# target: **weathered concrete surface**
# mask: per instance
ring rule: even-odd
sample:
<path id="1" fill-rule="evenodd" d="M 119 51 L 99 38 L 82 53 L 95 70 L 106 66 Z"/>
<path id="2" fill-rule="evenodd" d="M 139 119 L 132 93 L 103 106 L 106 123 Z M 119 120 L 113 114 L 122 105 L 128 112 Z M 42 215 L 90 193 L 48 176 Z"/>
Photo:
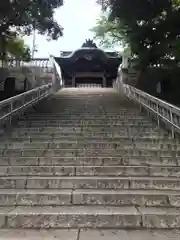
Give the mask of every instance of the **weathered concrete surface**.
<path id="1" fill-rule="evenodd" d="M 77 230 L 73 229 L 69 230 L 49 230 L 51 229 L 45 230 L 24 230 L 20 229 L 10 230 L 2 230 L 1 228 L 0 233 L 0 239 L 3 240 L 58 240 L 93 240 L 91 239 L 100 240 L 111 240 L 109 239 L 116 240 L 145 240 L 143 239 L 150 240 L 179 240 L 180 232 L 179 230 L 143 230 L 87 230 Z"/>
<path id="2" fill-rule="evenodd" d="M 144 177 L 140 176 L 132 177 L 122 177 L 94 176 L 75 176 L 71 177 L 63 176 L 21 176 L 15 177 L 17 176 L 10 176 L 6 177 L 0 177 L 0 189 L 8 188 L 11 189 L 18 189 L 25 188 L 30 189 L 34 188 L 39 189 L 59 189 L 57 188 L 66 189 L 76 189 L 80 188 L 88 189 L 86 188 L 107 189 L 149 189 L 149 190 L 153 189 L 166 190 L 166 189 L 170 190 L 174 189 L 175 190 L 180 190 L 180 183 L 178 177 Z"/>
<path id="3" fill-rule="evenodd" d="M 83 166 L 61 166 L 55 165 L 57 166 L 47 165 L 46 166 L 40 165 L 41 166 L 37 165 L 33 166 L 0 166 L 0 176 L 16 176 L 14 175 L 23 176 L 35 176 L 33 175 L 41 176 L 107 176 L 112 177 L 123 176 L 121 177 L 130 176 L 143 176 L 166 177 L 170 176 L 175 177 L 180 177 L 180 167 L 176 166 L 171 166 L 162 167 L 158 166 L 154 167 L 143 165 L 139 166 L 135 166 L 131 165 L 127 166 L 122 165 L 120 166 L 106 166 L 102 165 L 90 166 L 85 165 Z"/>
<path id="4" fill-rule="evenodd" d="M 32 189 L 2 189 L 0 192 L 0 206 L 65 206 L 76 205 L 91 206 L 89 205 L 98 206 L 102 205 L 105 206 L 127 206 L 160 207 L 180 207 L 180 191 L 164 190 L 131 190 L 129 189 L 125 190 L 101 189 L 101 191 L 98 189 L 59 189 L 43 189 Z"/>
<path id="5" fill-rule="evenodd" d="M 141 223 L 141 216 L 139 212 L 133 207 L 106 207 L 100 206 L 96 207 L 74 206 L 62 207 L 19 207 L 9 212 L 4 215 L 0 215 L 1 222 L 5 221 L 4 222 L 3 226 L 7 228 L 62 228 L 76 228 L 80 227 L 101 228 L 112 228 L 119 227 L 117 228 L 128 227 L 130 228 L 135 227 L 140 227 Z"/>
<path id="6" fill-rule="evenodd" d="M 78 230 L 47 230 L 43 229 L 37 230 L 29 230 L 17 229 L 13 230 L 5 229 L 1 229 L 0 232 L 0 239 L 3 240 L 58 240 L 78 240 Z"/>
<path id="7" fill-rule="evenodd" d="M 19 190 L 13 189 L 2 189 L 0 192 L 0 206 L 52 206 L 71 205 L 72 203 L 72 190 L 51 190 L 47 189 L 43 190 L 37 189 L 29 189 L 31 190 L 23 189 L 17 189 Z"/>
<path id="8" fill-rule="evenodd" d="M 0 207 L 0 222 L 2 228 L 128 228 L 137 228 L 135 229 L 144 228 L 152 228 L 165 229 L 169 228 L 173 229 L 176 228 L 180 228 L 180 210 L 175 208 L 155 207 L 130 207 L 122 206 L 124 207 L 116 206 L 72 206 L 50 207 L 25 207 L 21 206 L 16 208 L 8 208 Z"/>
<path id="9" fill-rule="evenodd" d="M 178 230 L 152 230 L 106 230 L 83 230 L 80 232 L 80 236 L 79 240 L 89 240 L 93 239 L 104 240 L 142 240 L 146 239 L 147 240 L 179 240 L 180 238 L 180 231 Z"/>

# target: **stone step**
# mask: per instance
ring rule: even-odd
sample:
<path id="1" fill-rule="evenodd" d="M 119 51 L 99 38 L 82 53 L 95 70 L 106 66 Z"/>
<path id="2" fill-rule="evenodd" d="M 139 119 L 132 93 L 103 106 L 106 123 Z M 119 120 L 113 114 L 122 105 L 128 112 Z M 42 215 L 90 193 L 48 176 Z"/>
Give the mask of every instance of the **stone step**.
<path id="1" fill-rule="evenodd" d="M 120 176 L 116 177 L 94 176 L 50 176 L 43 176 L 45 177 L 39 176 L 10 176 L 6 177 L 2 176 L 4 177 L 0 177 L 0 188 L 3 189 L 5 188 L 10 189 L 34 189 L 32 188 L 39 189 L 75 189 L 144 189 L 148 190 L 149 189 L 154 190 L 152 189 L 167 190 L 180 190 L 180 182 L 179 178 L 175 177 L 159 177 L 155 176 L 151 177 L 147 176 L 132 176 L 128 177 L 128 176 L 124 177 Z"/>
<path id="2" fill-rule="evenodd" d="M 122 228 L 124 229 L 113 229 L 96 229 L 98 230 L 92 229 L 81 229 L 79 233 L 79 240 L 91 240 L 89 239 L 107 240 L 111 239 L 112 240 L 145 240 L 143 239 L 152 240 L 170 240 L 174 239 L 178 240 L 178 236 L 180 235 L 180 230 L 178 229 L 135 229 L 126 229 Z M 60 235 L 59 231 L 56 235 L 56 232 L 54 233 L 55 237 L 58 233 Z M 46 236 L 42 233 L 42 237 Z M 63 237 L 63 233 L 61 233 L 62 235 Z M 67 235 L 68 236 L 71 234 Z M 12 239 L 7 239 L 10 240 Z M 75 240 L 77 239 L 72 239 Z"/>
<path id="3" fill-rule="evenodd" d="M 135 132 L 139 130 L 140 131 L 148 131 L 152 129 L 157 129 L 155 128 L 157 127 L 150 123 L 146 124 L 127 124 L 129 123 L 114 125 L 116 124 L 106 125 L 102 124 L 96 125 L 85 125 L 79 124 L 80 125 L 65 124 L 61 124 L 57 123 L 51 124 L 41 123 L 35 122 L 37 123 L 31 123 L 17 124 L 17 127 L 20 128 L 48 128 L 55 128 L 63 131 L 67 131 L 75 129 L 78 131 L 84 132 L 93 131 L 91 130 L 98 131 L 118 131 L 122 130 L 131 131 Z"/>
<path id="4" fill-rule="evenodd" d="M 150 166 L 144 165 L 136 166 L 130 165 L 126 166 L 122 165 L 115 166 L 115 165 L 88 166 L 72 165 L 65 166 L 61 165 L 38 165 L 40 166 L 34 165 L 21 165 L 17 166 L 0 166 L 0 176 L 108 176 L 106 177 L 113 176 L 151 176 L 180 177 L 180 167 L 176 166 L 177 165 L 171 166 Z"/>
<path id="5" fill-rule="evenodd" d="M 151 122 L 151 120 L 145 116 L 138 116 L 136 117 L 132 116 L 132 117 L 124 115 L 116 116 L 118 117 L 104 116 L 100 115 L 100 117 L 93 117 L 92 115 L 86 118 L 84 118 L 80 116 L 78 117 L 79 116 L 75 117 L 73 114 L 71 117 L 67 117 L 67 119 L 64 117 L 60 115 L 59 116 L 55 116 L 53 113 L 52 115 L 46 116 L 33 116 L 21 117 L 20 120 L 23 121 L 53 121 L 70 122 L 92 122 L 97 121 L 98 124 L 98 122 L 107 121 L 116 121 L 114 122 L 123 121 L 130 121 L 135 122 L 140 121 L 147 122 Z"/>
<path id="6" fill-rule="evenodd" d="M 94 239 L 103 240 L 108 239 L 115 240 L 119 239 L 124 240 L 142 240 L 146 239 L 151 240 L 158 240 L 162 239 L 164 240 L 177 239 L 180 234 L 180 230 L 176 229 L 162 229 L 150 229 L 152 230 L 146 229 L 142 229 L 134 230 L 130 229 L 126 230 L 104 229 L 94 230 L 96 229 L 47 229 L 14 229 L 0 229 L 1 240 L 53 240 L 57 239 L 68 240 L 87 240 Z"/>
<path id="7" fill-rule="evenodd" d="M 102 205 L 107 206 L 109 205 L 114 206 L 118 205 L 119 206 L 139 206 L 143 207 L 147 206 L 156 207 L 180 207 L 180 193 L 179 191 L 157 190 L 130 190 L 132 189 L 124 190 L 110 190 L 106 189 L 102 190 L 90 189 L 77 189 L 73 191 L 72 196 L 72 203 L 75 205 Z"/>
<path id="8" fill-rule="evenodd" d="M 56 190 L 52 190 L 50 189 L 46 190 L 40 189 L 27 189 L 29 190 L 21 189 L 2 189 L 0 192 L 0 206 L 51 206 L 72 205 L 72 194 L 73 190 L 67 189 L 60 190 L 60 189 Z"/>
<path id="9" fill-rule="evenodd" d="M 66 240 L 79 240 L 78 238 L 79 234 L 79 230 L 77 229 L 24 229 L 20 228 L 12 229 L 2 229 L 1 227 L 0 232 L 1 240 L 53 240 L 57 239 Z M 85 234 L 83 232 L 82 234 L 83 240 L 85 240 L 83 235 Z M 150 235 L 150 233 L 148 233 L 146 234 Z M 173 234 L 170 235 L 174 235 L 174 232 Z M 163 240 L 168 240 L 166 239 L 165 239 Z"/>
<path id="10" fill-rule="evenodd" d="M 34 127 L 26 128 L 17 128 L 8 135 L 15 136 L 20 136 L 26 134 L 31 134 L 35 135 L 35 134 L 59 136 L 66 134 L 67 136 L 70 135 L 70 137 L 73 133 L 73 135 L 88 136 L 102 136 L 100 135 L 106 136 L 110 136 L 114 137 L 125 136 L 131 137 L 135 135 L 136 136 L 145 136 L 143 137 L 150 136 L 148 137 L 153 136 L 151 137 L 158 136 L 169 136 L 171 135 L 167 133 L 160 129 L 156 128 L 145 128 L 141 127 L 133 128 L 127 128 L 123 127 L 120 129 L 115 128 L 103 129 L 105 128 L 99 129 L 96 128 L 92 129 L 88 128 L 68 127 L 70 128 L 64 127 Z"/>
<path id="11" fill-rule="evenodd" d="M 139 118 L 147 118 L 147 114 L 139 111 L 140 110 L 136 111 L 127 109 L 124 111 L 116 109 L 116 113 L 115 111 L 113 112 L 109 110 L 111 109 L 101 110 L 98 112 L 94 113 L 92 109 L 88 114 L 83 108 L 80 112 L 79 110 L 79 112 L 72 109 L 68 112 L 68 109 L 63 109 L 65 110 L 57 111 L 59 112 L 51 111 L 45 113 L 41 112 L 32 112 L 24 113 L 22 116 L 22 118 L 48 118 L 57 117 L 55 118 L 64 117 L 68 117 L 70 116 L 75 119 L 80 119 L 80 115 L 83 117 L 88 117 L 92 118 L 93 116 L 99 118 L 103 118 L 108 116 L 111 118 L 131 117 L 135 118 L 136 115 L 138 119 Z M 77 108 L 77 106 L 74 106 L 74 108 Z"/>
<path id="12" fill-rule="evenodd" d="M 125 129 L 120 131 L 116 130 L 106 131 L 96 131 L 98 130 L 89 131 L 83 132 L 85 131 L 70 131 L 66 130 L 62 131 L 56 128 L 46 129 L 42 130 L 39 128 L 25 128 L 23 131 L 20 127 L 19 129 L 14 129 L 14 131 L 7 134 L 7 136 L 19 138 L 26 136 L 31 137 L 45 137 L 43 136 L 50 137 L 59 137 L 66 137 L 66 139 L 73 137 L 105 137 L 115 137 L 113 138 L 120 137 L 127 137 L 125 138 L 139 137 L 166 138 L 170 138 L 171 136 L 167 131 L 167 133 L 163 131 L 153 130 L 149 130 L 144 131 L 139 129 L 140 130 L 130 131 Z"/>
<path id="13" fill-rule="evenodd" d="M 0 192 L 0 206 L 52 206 L 83 205 L 87 206 L 93 205 L 116 206 L 131 206 L 166 207 L 180 207 L 180 191 L 156 190 L 112 190 L 106 189 L 102 190 L 90 189 L 77 189 L 73 190 L 69 189 L 58 190 L 44 189 L 30 189 L 26 190 L 20 189 L 2 189 Z"/>
<path id="14" fill-rule="evenodd" d="M 162 166 L 160 167 L 167 166 L 171 166 L 180 165 L 180 158 L 176 157 L 169 157 L 165 156 L 159 157 L 152 157 L 148 156 L 144 157 L 138 156 L 124 156 L 119 158 L 119 163 L 121 158 L 122 162 L 121 160 L 122 165 L 139 165 L 156 166 Z M 111 164 L 112 165 L 118 165 L 118 161 L 117 158 L 113 158 L 109 161 Z M 104 160 L 103 164 L 108 164 L 108 160 Z"/>
<path id="15" fill-rule="evenodd" d="M 107 108 L 95 109 L 96 108 L 95 104 L 93 104 L 91 109 L 90 106 L 84 107 L 80 107 L 76 104 L 75 104 L 70 108 L 71 107 L 68 108 L 65 104 L 62 108 L 58 108 L 55 105 L 53 109 L 51 105 L 50 108 L 45 111 L 44 110 L 43 108 L 33 112 L 26 112 L 22 115 L 25 117 L 32 116 L 39 116 L 39 117 L 43 116 L 47 117 L 46 116 L 54 115 L 52 116 L 69 116 L 74 115 L 72 116 L 77 117 L 81 114 L 83 116 L 87 117 L 91 115 L 95 116 L 99 117 L 97 116 L 111 115 L 112 117 L 116 116 L 127 115 L 133 116 L 134 115 L 141 116 L 145 116 L 146 114 L 140 111 L 140 108 L 136 109 L 134 108 L 132 109 L 128 108 L 124 109 L 116 107 L 116 105 L 114 109 L 110 109 L 112 108 L 107 106 L 105 107 Z"/>
<path id="16" fill-rule="evenodd" d="M 76 126 L 71 124 L 69 125 L 63 124 L 65 125 L 55 124 L 46 124 L 48 125 L 42 124 L 38 124 L 37 122 L 37 124 L 30 126 L 27 124 L 26 124 L 23 126 L 17 126 L 16 128 L 17 130 L 22 129 L 22 131 L 26 130 L 27 129 L 35 130 L 39 129 L 41 131 L 45 130 L 47 131 L 54 130 L 65 131 L 74 132 L 72 131 L 78 132 L 78 131 L 82 132 L 96 131 L 100 132 L 104 132 L 123 131 L 130 131 L 128 132 L 135 131 L 133 132 L 140 131 L 150 132 L 153 131 L 164 131 L 153 125 L 149 126 L 145 125 L 121 125 L 101 125 L 103 124 L 97 125 L 82 125 Z"/>
<path id="17" fill-rule="evenodd" d="M 31 113 L 26 113 L 22 116 L 27 117 L 43 117 L 43 118 L 51 116 L 60 117 L 67 117 L 71 116 L 74 118 L 86 117 L 88 118 L 95 117 L 99 118 L 98 117 L 110 116 L 112 118 L 116 118 L 120 117 L 124 115 L 126 117 L 131 116 L 135 118 L 135 116 L 140 117 L 144 117 L 147 115 L 139 111 L 135 111 L 134 109 L 126 109 L 122 110 L 122 109 L 115 108 L 115 111 L 111 111 L 111 109 L 106 109 L 106 111 L 101 111 L 93 112 L 93 109 L 92 110 L 88 112 L 83 108 L 81 111 L 77 111 L 77 107 L 77 106 L 74 105 L 73 108 L 76 108 L 75 110 L 73 109 L 65 109 L 64 111 L 54 112 L 48 111 L 50 112 L 43 113 L 45 112 L 37 113 L 39 112 Z M 93 104 L 93 108 L 96 107 Z"/>
<path id="18" fill-rule="evenodd" d="M 147 136 L 136 136 L 138 137 L 128 136 L 130 137 L 124 136 L 114 137 L 108 136 L 110 137 L 104 136 L 87 136 L 79 135 L 81 136 L 74 135 L 68 136 L 68 140 L 66 136 L 51 136 L 43 135 L 39 134 L 38 136 L 25 135 L 17 138 L 18 137 L 13 137 L 6 134 L 6 136 L 1 136 L 0 140 L 1 140 L 2 143 L 21 143 L 21 142 L 25 143 L 29 143 L 52 142 L 52 141 L 58 143 L 64 141 L 62 142 L 71 141 L 77 141 L 92 142 L 96 141 L 97 142 L 103 142 L 107 143 L 108 142 L 114 142 L 118 143 L 122 142 L 127 143 L 133 142 L 138 143 L 143 142 L 154 143 L 161 144 L 159 143 L 170 144 L 180 144 L 180 143 L 179 139 L 172 139 L 171 135 L 166 137 L 166 138 L 162 136 L 157 137 Z"/>
<path id="19" fill-rule="evenodd" d="M 115 105 L 111 110 L 111 106 L 102 107 L 102 105 L 101 104 L 101 108 L 97 107 L 97 103 L 90 104 L 85 106 L 86 105 L 81 105 L 77 102 L 73 102 L 75 103 L 71 103 L 71 106 L 66 105 L 66 103 L 61 106 L 57 106 L 57 103 L 54 104 L 52 108 L 52 105 L 47 106 L 37 107 L 35 112 L 32 110 L 28 112 L 28 111 L 24 113 L 24 116 L 27 116 L 29 112 L 30 114 L 30 115 L 34 116 L 38 115 L 38 116 L 42 114 L 44 116 L 51 115 L 49 114 L 60 115 L 66 115 L 64 116 L 70 115 L 79 116 L 77 115 L 81 114 L 86 116 L 91 114 L 92 113 L 94 115 L 102 115 L 108 113 L 106 114 L 116 115 L 126 114 L 131 114 L 133 113 L 137 115 L 146 115 L 140 110 L 140 106 L 137 107 L 139 108 L 133 108 L 133 109 L 128 107 L 125 109 L 121 108 L 122 106 Z"/>
<path id="20" fill-rule="evenodd" d="M 180 234 L 180 230 L 176 229 L 163 229 L 137 229 L 139 230 L 125 229 L 120 230 L 114 229 L 100 229 L 98 230 L 92 229 L 39 229 L 0 229 L 1 240 L 53 240 L 57 239 L 68 240 L 88 240 L 92 239 L 105 240 L 110 240 L 108 239 L 115 240 L 119 239 L 122 240 L 142 240 L 146 239 L 151 240 L 168 240 L 173 239 L 177 240 L 177 238 Z"/>
<path id="21" fill-rule="evenodd" d="M 163 149 L 150 149 L 152 148 L 146 149 L 136 149 L 138 148 L 130 149 L 124 149 L 124 147 L 116 149 L 77 149 L 73 149 L 69 148 L 65 149 L 42 149 L 36 148 L 32 149 L 25 149 L 21 148 L 17 149 L 0 149 L 0 156 L 13 157 L 60 157 L 58 156 L 65 157 L 99 157 L 97 156 L 106 157 L 116 157 L 129 156 L 134 157 L 139 156 L 143 157 L 147 156 L 152 157 L 179 157 L 180 155 L 180 151 L 178 150 L 171 150 L 171 151 L 166 149 L 162 150 Z"/>
<path id="22" fill-rule="evenodd" d="M 114 115 L 114 116 L 106 114 L 102 114 L 98 116 L 92 114 L 88 116 L 84 116 L 81 112 L 79 115 L 75 116 L 74 114 L 70 115 L 61 115 L 57 116 L 52 113 L 52 114 L 48 116 L 44 116 L 42 115 L 41 117 L 37 116 L 38 117 L 29 115 L 28 117 L 20 117 L 20 120 L 23 121 L 44 121 L 42 120 L 51 121 L 55 120 L 60 121 L 96 121 L 94 120 L 101 121 L 108 121 L 106 120 L 113 121 L 147 121 L 151 122 L 151 118 L 145 115 L 140 115 L 140 116 L 135 114 L 129 115 L 123 114 L 125 115 Z"/>
<path id="23" fill-rule="evenodd" d="M 62 123 L 58 121 L 54 120 L 56 121 L 18 121 L 17 125 L 20 126 L 38 126 L 38 127 L 47 125 L 53 127 L 53 126 L 71 127 L 84 127 L 93 128 L 91 127 L 98 128 L 107 128 L 111 127 L 116 128 L 124 126 L 128 126 L 131 128 L 138 126 L 147 127 L 151 127 L 155 126 L 153 123 L 149 122 L 142 122 L 144 121 L 138 122 L 139 121 L 132 123 L 133 122 L 124 121 L 117 123 L 113 122 L 115 121 L 109 122 L 111 121 L 105 122 L 103 120 L 99 123 L 96 123 L 94 120 L 94 123 L 88 123 L 84 122 L 77 124 L 79 123 Z"/>
<path id="24" fill-rule="evenodd" d="M 41 112 L 43 116 L 52 114 L 59 115 L 61 115 L 60 114 L 65 116 L 70 115 L 78 116 L 80 114 L 84 115 L 82 116 L 87 116 L 92 114 L 96 116 L 101 115 L 108 114 L 113 116 L 117 114 L 118 116 L 123 114 L 132 115 L 132 113 L 136 114 L 137 115 L 146 115 L 140 110 L 140 106 L 137 108 L 132 108 L 134 109 L 127 107 L 126 109 L 122 109 L 120 105 L 120 107 L 116 105 L 115 108 L 111 109 L 111 108 L 112 107 L 107 105 L 106 107 L 98 108 L 96 106 L 97 103 L 90 104 L 85 106 L 86 105 L 80 105 L 81 104 L 77 103 L 77 102 L 70 105 L 72 106 L 68 106 L 65 104 L 61 106 L 54 105 L 53 107 L 49 106 L 50 107 L 45 107 L 37 108 L 37 111 L 31 112 L 29 113 L 32 115 L 40 115 Z"/>
<path id="25" fill-rule="evenodd" d="M 10 207 L 0 207 L 0 218 L 1 228 L 69 228 L 85 228 L 83 227 L 92 228 L 137 228 L 159 228 L 163 229 L 170 228 L 180 228 L 180 212 L 179 208 L 147 207 L 139 207 L 138 209 L 134 207 L 127 207 L 93 206 L 76 206 L 48 207 L 24 207 L 16 207 L 15 209 Z"/>
<path id="26" fill-rule="evenodd" d="M 124 120 L 120 122 L 121 121 L 106 121 L 102 120 L 97 122 L 95 119 L 94 122 L 86 121 L 79 122 L 67 121 L 61 121 L 57 120 L 51 121 L 41 121 L 35 120 L 37 121 L 20 121 L 16 124 L 19 126 L 24 126 L 28 125 L 32 126 L 37 125 L 41 126 L 47 125 L 52 126 L 56 125 L 54 126 L 76 127 L 110 127 L 108 126 L 119 128 L 117 127 L 126 126 L 134 127 L 139 126 L 145 126 L 150 127 L 155 126 L 153 127 L 157 126 L 155 125 L 149 121 L 124 121 Z"/>
<path id="27" fill-rule="evenodd" d="M 93 119 L 93 115 L 89 116 L 89 118 L 87 117 L 81 117 L 81 114 L 78 118 L 78 115 L 77 117 L 73 115 L 69 117 L 67 117 L 67 120 L 64 116 L 58 115 L 60 116 L 54 116 L 56 115 L 52 114 L 48 116 L 32 116 L 30 115 L 26 117 L 22 116 L 21 116 L 19 120 L 22 121 L 52 121 L 71 122 L 93 122 L 97 121 L 98 124 L 98 122 L 107 121 L 116 121 L 114 122 L 123 121 L 130 121 L 135 122 L 139 121 L 146 122 L 151 122 L 151 118 L 150 120 L 147 116 L 136 116 L 138 117 L 122 115 L 116 117 L 112 117 L 108 115 L 100 115 L 100 116 L 96 118 L 95 116 Z"/>
<path id="28" fill-rule="evenodd" d="M 137 150 L 144 150 L 148 149 L 153 150 L 167 150 L 171 151 L 178 150 L 180 151 L 180 144 L 178 143 L 164 143 L 166 142 L 154 143 L 141 141 L 139 142 L 135 141 L 123 142 L 116 142 L 118 143 L 114 142 L 116 141 L 110 142 L 92 141 L 79 141 L 81 140 L 73 141 L 63 141 L 59 142 L 51 140 L 52 141 L 46 142 L 15 142 L 0 143 L 0 150 L 11 149 L 19 149 L 23 150 L 30 149 L 34 149 L 38 148 L 42 150 L 47 149 L 77 149 L 77 148 L 83 151 L 85 150 L 94 149 L 94 150 L 101 149 L 99 150 L 106 149 L 110 149 L 110 151 L 115 150 L 120 150 L 124 149 L 124 150 L 128 149 Z"/>
<path id="29" fill-rule="evenodd" d="M 141 165 L 146 166 L 157 166 L 161 167 L 172 166 L 172 167 L 176 166 L 180 166 L 180 157 L 157 157 L 143 156 L 145 157 L 139 156 L 131 156 L 109 157 L 100 157 L 102 156 L 94 157 L 91 156 L 87 157 L 64 157 L 60 156 L 56 157 L 36 157 L 38 156 L 32 157 L 12 156 L 11 158 L 10 156 L 4 157 L 0 156 L 0 165 L 3 166 L 20 166 L 24 165 L 28 166 L 32 165 L 33 166 L 37 165 L 38 166 L 50 165 L 54 166 L 58 165 L 59 166 L 75 166 L 79 165 L 84 166 L 110 166 L 108 165 L 115 166 L 123 165 L 128 166 L 133 166 L 131 165 L 137 166 Z"/>

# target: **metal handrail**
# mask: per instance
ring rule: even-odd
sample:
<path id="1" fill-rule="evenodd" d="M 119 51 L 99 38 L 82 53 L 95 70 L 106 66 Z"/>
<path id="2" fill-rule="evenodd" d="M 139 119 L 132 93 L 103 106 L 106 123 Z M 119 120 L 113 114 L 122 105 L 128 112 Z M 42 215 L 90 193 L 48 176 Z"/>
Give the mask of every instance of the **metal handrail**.
<path id="1" fill-rule="evenodd" d="M 168 105 L 168 106 L 173 108 L 177 110 L 180 110 L 180 108 L 179 108 L 176 106 L 165 101 L 151 95 L 145 92 L 144 92 L 141 90 L 127 84 L 124 84 L 125 88 L 127 86 L 132 89 L 133 89 L 140 94 L 145 95 L 143 96 L 148 96 L 149 98 L 159 102 L 162 104 Z"/>
<path id="2" fill-rule="evenodd" d="M 59 65 L 56 61 L 54 57 L 55 56 L 50 55 L 50 59 L 53 67 L 54 79 L 54 83 L 55 91 L 56 91 L 63 87 L 63 82 L 62 73 L 61 69 Z"/>
<path id="3" fill-rule="evenodd" d="M 133 100 L 139 104 L 141 108 L 145 108 L 148 112 L 149 114 L 151 113 L 155 115 L 156 116 L 158 127 L 160 123 L 160 120 L 166 123 L 167 123 L 171 130 L 172 135 L 173 139 L 175 136 L 175 132 L 179 132 L 180 134 L 180 108 L 167 102 L 160 99 L 142 91 L 134 87 L 127 84 L 125 84 L 119 81 L 119 78 L 113 86 L 118 92 L 123 91 L 126 97 Z"/>
<path id="4" fill-rule="evenodd" d="M 21 110 L 25 110 L 27 107 L 31 106 L 36 103 L 50 95 L 52 92 L 52 84 L 46 84 L 48 85 L 44 85 L 31 90 L 15 96 L 0 102 L 0 123 L 5 122 L 3 121 L 9 120 L 11 124 L 12 116 L 18 113 L 20 113 Z"/>

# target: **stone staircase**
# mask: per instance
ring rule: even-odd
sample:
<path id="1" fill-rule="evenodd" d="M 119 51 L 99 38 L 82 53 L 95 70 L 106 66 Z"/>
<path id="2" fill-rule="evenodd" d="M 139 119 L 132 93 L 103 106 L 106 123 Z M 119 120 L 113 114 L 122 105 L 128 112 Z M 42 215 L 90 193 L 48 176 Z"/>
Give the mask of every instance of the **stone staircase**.
<path id="1" fill-rule="evenodd" d="M 180 224 L 180 145 L 179 140 L 172 140 L 170 135 L 146 117 L 133 102 L 127 100 L 111 89 L 90 88 L 82 89 L 64 89 L 55 95 L 44 101 L 34 109 L 24 115 L 17 124 L 7 131 L 0 139 L 0 235 L 5 237 L 0 239 L 24 239 L 26 233 L 29 239 L 74 239 L 78 240 L 93 239 L 120 239 L 124 240 L 143 239 L 178 239 Z M 29 234 L 24 229 L 45 229 L 41 237 L 39 230 Z M 97 229 L 123 229 L 123 230 L 103 232 L 105 230 L 84 230 L 84 228 Z M 53 230 L 51 229 L 76 229 L 71 232 L 64 230 Z"/>

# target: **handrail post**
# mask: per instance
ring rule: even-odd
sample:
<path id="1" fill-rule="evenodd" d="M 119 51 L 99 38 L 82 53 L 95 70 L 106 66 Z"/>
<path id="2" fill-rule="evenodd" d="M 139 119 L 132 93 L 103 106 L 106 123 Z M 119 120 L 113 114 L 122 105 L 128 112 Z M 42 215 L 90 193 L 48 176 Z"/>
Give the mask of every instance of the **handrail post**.
<path id="1" fill-rule="evenodd" d="M 159 106 L 157 101 L 156 105 L 157 117 L 157 121 L 158 127 L 160 125 L 159 116 Z"/>
<path id="2" fill-rule="evenodd" d="M 10 113 L 13 111 L 13 103 L 11 101 L 10 106 Z M 10 114 L 9 120 L 10 125 L 12 122 L 12 116 Z"/>
<path id="3" fill-rule="evenodd" d="M 170 106 L 170 119 L 171 123 L 173 124 L 173 119 L 172 108 Z M 172 139 L 173 138 L 175 138 L 174 129 L 174 127 L 172 124 L 171 128 Z"/>

